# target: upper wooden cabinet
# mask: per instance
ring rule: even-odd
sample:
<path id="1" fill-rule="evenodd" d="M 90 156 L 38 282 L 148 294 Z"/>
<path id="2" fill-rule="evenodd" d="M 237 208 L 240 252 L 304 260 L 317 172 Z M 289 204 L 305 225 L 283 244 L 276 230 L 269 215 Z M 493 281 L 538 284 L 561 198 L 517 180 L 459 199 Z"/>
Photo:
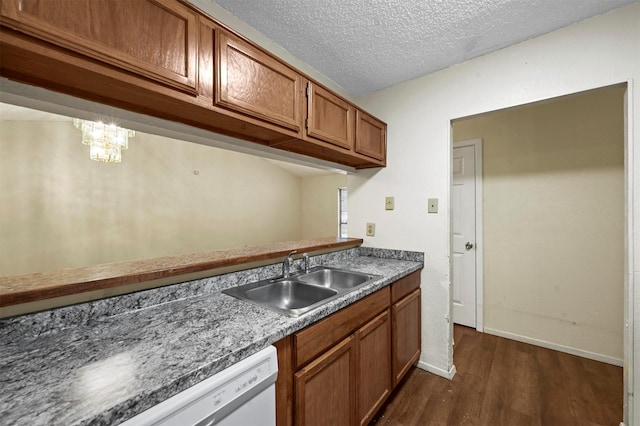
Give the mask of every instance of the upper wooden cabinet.
<path id="1" fill-rule="evenodd" d="M 111 0 L 89 1 L 67 0 L 4 0 L 0 3 L 2 24 L 39 39 L 99 61 L 146 77 L 186 92 L 195 94 L 197 65 L 197 30 L 198 20 L 196 12 L 182 4 L 172 0 Z"/>
<path id="2" fill-rule="evenodd" d="M 309 81 L 306 89 L 307 99 L 306 135 L 311 138 L 315 138 L 346 149 L 351 150 L 354 144 L 354 138 L 355 108 L 350 104 L 336 95 Z"/>
<path id="3" fill-rule="evenodd" d="M 301 107 L 301 75 L 278 60 L 225 31 L 220 31 L 218 37 L 216 105 L 236 111 L 298 132 L 301 127 L 301 119 L 300 115 Z"/>
<path id="4" fill-rule="evenodd" d="M 230 29 L 200 12 L 184 0 L 0 0 L 0 75 L 9 79 L 170 121 L 175 121 L 233 137 L 357 168 L 384 167 L 386 160 L 386 125 Z"/>
<path id="5" fill-rule="evenodd" d="M 305 111 L 306 116 L 303 140 L 292 140 L 274 145 L 279 148 L 351 166 L 357 168 L 384 167 L 386 163 L 386 124 L 357 108 L 339 96 L 309 80 L 306 91 L 307 99 Z"/>
<path id="6" fill-rule="evenodd" d="M 359 109 L 356 113 L 356 122 L 355 151 L 360 154 L 373 158 L 380 161 L 384 166 L 386 163 L 386 124 L 364 112 Z"/>
<path id="7" fill-rule="evenodd" d="M 357 168 L 382 167 L 386 166 L 386 124 L 359 109 L 344 99 L 312 81 L 308 81 L 306 92 L 307 99 L 305 111 L 306 116 L 303 140 L 292 140 L 274 145 L 279 148 L 351 166 Z"/>

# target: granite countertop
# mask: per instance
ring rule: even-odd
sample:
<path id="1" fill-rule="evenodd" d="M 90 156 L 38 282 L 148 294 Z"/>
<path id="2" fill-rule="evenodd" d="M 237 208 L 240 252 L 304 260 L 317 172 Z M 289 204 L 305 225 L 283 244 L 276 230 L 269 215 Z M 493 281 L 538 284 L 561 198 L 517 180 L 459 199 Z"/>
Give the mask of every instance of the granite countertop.
<path id="1" fill-rule="evenodd" d="M 330 266 L 381 275 L 381 279 L 297 318 L 290 318 L 221 293 L 221 288 L 206 294 L 183 298 L 113 315 L 88 320 L 80 325 L 47 332 L 27 333 L 20 327 L 0 327 L 0 382 L 2 389 L 0 396 L 0 417 L 3 425 L 114 425 L 126 420 L 242 359 L 412 272 L 423 268 L 423 262 L 357 255 L 351 258 L 324 263 Z"/>

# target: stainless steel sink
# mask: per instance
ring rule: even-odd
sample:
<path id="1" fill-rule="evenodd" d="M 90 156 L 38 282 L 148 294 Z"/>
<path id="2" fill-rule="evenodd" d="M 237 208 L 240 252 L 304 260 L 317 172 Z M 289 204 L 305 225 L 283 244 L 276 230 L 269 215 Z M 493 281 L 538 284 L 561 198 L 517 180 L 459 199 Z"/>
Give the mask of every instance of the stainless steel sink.
<path id="1" fill-rule="evenodd" d="M 301 273 L 285 278 L 260 281 L 224 290 L 225 294 L 265 307 L 292 317 L 297 317 L 332 300 L 380 278 L 382 276 L 350 271 L 329 267 L 314 267 L 307 273 Z"/>
<path id="2" fill-rule="evenodd" d="M 270 304 L 281 309 L 298 309 L 303 308 L 335 295 L 338 291 L 330 289 L 301 283 L 297 281 L 287 280 L 282 280 L 248 290 L 244 293 L 246 297 L 257 302 Z"/>
<path id="3" fill-rule="evenodd" d="M 324 303 L 324 301 L 337 295 L 338 291 L 333 289 L 307 284 L 291 279 L 283 279 L 279 280 L 271 280 L 261 281 L 229 289 L 223 291 L 223 293 L 272 309 L 290 316 L 298 316 Z"/>
<path id="4" fill-rule="evenodd" d="M 315 267 L 308 273 L 296 276 L 298 280 L 307 283 L 330 288 L 343 289 L 352 289 L 361 285 L 366 282 L 379 278 L 379 276 L 327 267 Z"/>

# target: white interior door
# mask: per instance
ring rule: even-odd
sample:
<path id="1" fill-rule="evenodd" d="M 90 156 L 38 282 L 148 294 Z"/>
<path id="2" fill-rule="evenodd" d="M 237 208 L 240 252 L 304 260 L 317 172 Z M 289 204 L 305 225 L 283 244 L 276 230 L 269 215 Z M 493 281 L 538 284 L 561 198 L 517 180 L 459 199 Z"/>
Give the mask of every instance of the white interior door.
<path id="1" fill-rule="evenodd" d="M 453 290 L 453 319 L 454 323 L 476 328 L 477 324 L 476 319 L 477 294 L 476 285 L 476 180 L 481 178 L 477 177 L 476 162 L 477 148 L 475 144 L 467 145 L 454 146 L 452 162 L 453 181 L 452 196 L 453 268 L 452 286 Z"/>

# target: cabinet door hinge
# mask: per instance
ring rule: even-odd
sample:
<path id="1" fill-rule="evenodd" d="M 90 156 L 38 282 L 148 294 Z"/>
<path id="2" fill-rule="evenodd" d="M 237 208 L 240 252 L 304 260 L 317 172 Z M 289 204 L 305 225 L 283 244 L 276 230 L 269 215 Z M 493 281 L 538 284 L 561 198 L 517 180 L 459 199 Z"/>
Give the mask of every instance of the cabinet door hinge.
<path id="1" fill-rule="evenodd" d="M 311 83 L 308 83 L 306 89 L 306 96 L 309 97 L 311 96 Z"/>

